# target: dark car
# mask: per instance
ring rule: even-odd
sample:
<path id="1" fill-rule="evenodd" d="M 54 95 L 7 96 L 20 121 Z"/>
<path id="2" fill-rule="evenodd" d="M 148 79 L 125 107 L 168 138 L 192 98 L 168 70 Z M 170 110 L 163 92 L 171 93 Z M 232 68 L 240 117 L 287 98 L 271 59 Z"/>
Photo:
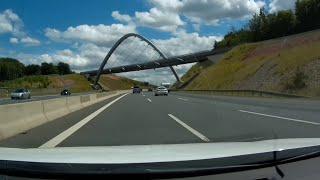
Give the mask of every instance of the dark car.
<path id="1" fill-rule="evenodd" d="M 148 88 L 148 92 L 152 92 L 154 90 L 152 88 Z"/>
<path id="2" fill-rule="evenodd" d="M 138 94 L 141 93 L 142 89 L 140 87 L 136 86 L 133 87 L 133 92 L 132 90 L 133 94 L 138 93 Z"/>
<path id="3" fill-rule="evenodd" d="M 68 89 L 64 89 L 63 92 L 62 90 L 60 94 L 63 96 L 65 96 L 63 95 L 67 96 L 71 95 L 71 93 Z"/>

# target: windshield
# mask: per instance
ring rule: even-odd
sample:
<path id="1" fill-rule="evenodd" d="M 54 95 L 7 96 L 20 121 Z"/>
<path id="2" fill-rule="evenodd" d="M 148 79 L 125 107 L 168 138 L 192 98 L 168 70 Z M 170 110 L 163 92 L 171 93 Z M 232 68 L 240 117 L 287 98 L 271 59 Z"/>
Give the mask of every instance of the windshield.
<path id="1" fill-rule="evenodd" d="M 17 154 L 40 150 L 41 157 L 59 158 L 55 161 L 84 163 L 82 161 L 120 164 L 125 162 L 130 165 L 140 162 L 147 163 L 168 161 L 196 161 L 200 159 L 215 159 L 277 151 L 278 147 L 294 149 L 298 146 L 317 144 L 320 134 L 320 0 L 144 0 L 140 1 L 94 0 L 43 1 L 37 0 L 0 0 L 0 163 L 4 148 L 13 148 Z M 15 158 L 43 161 L 38 155 Z M 77 157 L 87 152 L 95 161 Z M 93 157 L 100 155 L 99 148 L 108 155 L 101 159 Z M 244 159 L 238 158 L 232 165 L 243 165 Z M 146 166 L 145 172 L 156 173 L 155 169 Z M 85 148 L 72 156 L 71 151 L 76 151 Z M 69 158 L 61 158 L 64 152 Z M 257 163 L 262 158 L 255 157 Z M 172 153 L 177 146 L 176 155 Z M 220 166 L 226 166 L 222 160 Z M 128 151 L 127 155 L 120 154 Z"/>
<path id="2" fill-rule="evenodd" d="M 17 93 L 21 93 L 26 91 L 23 89 L 18 89 L 13 92 Z"/>

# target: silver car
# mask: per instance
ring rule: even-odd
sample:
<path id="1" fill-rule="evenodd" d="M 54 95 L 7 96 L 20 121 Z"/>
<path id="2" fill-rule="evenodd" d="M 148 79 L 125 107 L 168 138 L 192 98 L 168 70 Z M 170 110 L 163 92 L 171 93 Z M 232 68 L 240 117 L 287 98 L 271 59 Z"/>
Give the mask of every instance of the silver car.
<path id="1" fill-rule="evenodd" d="M 16 89 L 15 91 L 11 93 L 11 99 L 29 99 L 31 98 L 31 94 L 29 90 L 25 89 Z"/>
<path id="2" fill-rule="evenodd" d="M 155 96 L 162 95 L 163 95 L 167 96 L 168 94 L 168 89 L 166 87 L 162 86 L 158 87 L 155 89 Z"/>

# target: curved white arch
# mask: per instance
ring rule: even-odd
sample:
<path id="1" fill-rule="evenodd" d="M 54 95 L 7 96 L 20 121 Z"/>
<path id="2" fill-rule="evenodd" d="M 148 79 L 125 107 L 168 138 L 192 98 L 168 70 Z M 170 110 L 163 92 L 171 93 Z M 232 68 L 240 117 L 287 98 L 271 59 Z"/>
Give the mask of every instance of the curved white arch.
<path id="1" fill-rule="evenodd" d="M 144 37 L 138 34 L 134 33 L 130 33 L 123 36 L 115 43 L 106 56 L 101 64 L 99 69 L 97 75 L 95 82 L 95 86 L 97 84 L 99 80 L 104 67 L 113 53 L 122 42 L 126 39 L 130 37 L 137 37 L 143 41 L 144 41 L 154 49 L 163 59 L 167 59 L 167 57 L 150 41 Z M 180 81 L 179 77 L 176 72 L 172 66 L 170 66 L 170 68 L 178 82 L 180 82 Z"/>

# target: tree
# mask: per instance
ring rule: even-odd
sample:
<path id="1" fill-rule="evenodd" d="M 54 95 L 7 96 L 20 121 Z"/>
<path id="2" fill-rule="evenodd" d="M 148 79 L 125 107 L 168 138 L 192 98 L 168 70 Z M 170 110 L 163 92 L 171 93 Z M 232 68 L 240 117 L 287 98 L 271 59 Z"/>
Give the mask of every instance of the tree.
<path id="1" fill-rule="evenodd" d="M 214 48 L 218 48 L 231 46 L 231 47 L 239 44 L 249 42 L 253 42 L 286 36 L 295 33 L 301 32 L 308 31 L 320 28 L 320 0 L 297 0 L 295 6 L 295 11 L 289 10 L 277 11 L 279 12 L 268 14 L 263 7 L 261 8 L 259 13 L 254 14 L 245 27 L 239 30 L 233 28 L 227 33 L 222 41 L 215 43 Z"/>
<path id="2" fill-rule="evenodd" d="M 267 39 L 268 39 L 285 36 L 293 33 L 294 32 L 295 24 L 295 17 L 292 11 L 290 10 L 286 10 L 288 11 L 280 11 L 277 13 L 268 15 L 268 22 L 269 30 L 266 35 Z"/>
<path id="3" fill-rule="evenodd" d="M 41 67 L 39 65 L 31 64 L 32 65 L 27 65 L 25 68 L 25 74 L 28 75 L 40 75 L 41 73 Z"/>
<path id="4" fill-rule="evenodd" d="M 297 20 L 297 30 L 300 32 L 320 28 L 320 0 L 297 0 L 295 6 L 295 13 Z"/>
<path id="5" fill-rule="evenodd" d="M 41 63 L 41 73 L 42 75 L 57 74 L 58 70 L 57 72 L 57 67 L 52 64 L 53 63 L 49 63 L 43 62 L 45 63 Z"/>
<path id="6" fill-rule="evenodd" d="M 218 42 L 215 40 L 214 42 L 213 49 L 217 49 L 218 47 Z"/>
<path id="7" fill-rule="evenodd" d="M 260 30 L 260 34 L 258 40 L 261 41 L 259 40 L 264 40 L 268 39 L 268 34 L 271 28 L 269 25 L 268 21 L 268 17 L 266 12 L 264 8 L 261 8 L 259 14 L 260 28 L 259 26 Z"/>
<path id="8" fill-rule="evenodd" d="M 249 38 L 253 41 L 257 41 L 261 39 L 261 23 L 260 16 L 258 14 L 254 14 L 252 19 L 249 22 L 249 28 L 251 37 Z"/>
<path id="9" fill-rule="evenodd" d="M 72 72 L 70 68 L 69 64 L 61 62 L 60 61 L 57 65 L 57 69 L 59 74 L 62 75 L 67 74 L 71 74 Z"/>
<path id="10" fill-rule="evenodd" d="M 24 64 L 23 64 L 17 60 L 12 58 L 0 58 L 0 80 L 10 80 L 18 78 L 23 76 L 24 74 L 25 68 Z"/>

